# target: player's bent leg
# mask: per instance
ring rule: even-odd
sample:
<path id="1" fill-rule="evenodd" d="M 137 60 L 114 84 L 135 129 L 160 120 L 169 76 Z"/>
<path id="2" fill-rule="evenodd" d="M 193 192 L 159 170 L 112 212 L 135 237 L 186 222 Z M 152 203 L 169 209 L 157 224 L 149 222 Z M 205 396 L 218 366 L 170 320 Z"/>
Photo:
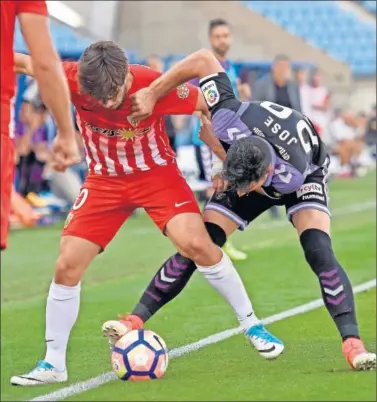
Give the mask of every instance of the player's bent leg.
<path id="1" fill-rule="evenodd" d="M 174 244 L 182 255 L 193 260 L 197 265 L 204 266 L 210 266 L 219 263 L 222 258 L 222 253 L 219 247 L 212 242 L 205 227 L 202 216 L 200 214 L 190 213 L 184 213 L 182 214 L 176 215 L 166 224 L 166 234 Z"/>
<path id="2" fill-rule="evenodd" d="M 177 216 L 170 221 L 167 227 L 167 233 L 179 250 L 196 263 L 198 269 L 212 286 L 220 293 L 233 309 L 241 326 L 244 330 L 248 340 L 265 359 L 272 359 L 277 357 L 283 352 L 284 346 L 282 342 L 267 331 L 256 316 L 254 310 L 243 283 L 239 275 L 228 256 L 217 246 L 211 241 L 200 217 L 197 220 L 183 214 Z M 223 214 L 213 211 L 205 211 L 205 220 L 211 220 L 211 224 L 221 228 L 230 234 L 237 228 L 237 224 Z M 200 257 L 201 262 L 197 263 Z"/>
<path id="3" fill-rule="evenodd" d="M 159 311 L 163 306 L 177 297 L 184 288 L 196 270 L 196 266 L 194 262 L 188 258 L 183 256 L 178 252 L 164 262 L 149 284 L 130 316 L 126 317 L 126 321 L 134 316 L 138 317 L 144 323 Z M 219 226 L 210 222 L 206 222 L 205 225 L 208 233 L 213 241 L 217 246 L 222 247 L 226 240 L 226 235 L 223 229 Z M 125 323 L 132 327 L 133 323 Z"/>
<path id="4" fill-rule="evenodd" d="M 376 355 L 372 353 L 367 352 L 360 338 L 356 315 L 352 286 L 346 273 L 337 259 L 334 253 L 330 236 L 330 219 L 327 213 L 315 209 L 307 208 L 300 210 L 293 214 L 292 221 L 298 232 L 306 260 L 318 278 L 324 303 L 327 309 L 334 321 L 343 340 L 343 352 L 349 364 L 356 370 L 364 370 L 375 369 L 376 365 Z"/>
<path id="5" fill-rule="evenodd" d="M 278 357 L 283 352 L 284 348 L 283 342 L 271 334 L 266 329 L 253 312 L 245 317 L 239 319 L 241 325 L 244 329 L 246 338 L 255 349 L 266 359 L 273 359 Z M 218 227 L 222 227 L 228 237 L 238 228 L 239 224 L 223 214 L 209 209 L 204 211 L 204 219 L 206 225 L 210 224 Z"/>
<path id="6" fill-rule="evenodd" d="M 179 294 L 190 278 L 195 269 L 194 260 L 199 269 L 210 283 L 228 302 L 234 310 L 245 328 L 249 328 L 248 322 L 257 320 L 253 312 L 251 304 L 241 280 L 231 262 L 219 247 L 223 245 L 226 239 L 225 230 L 215 223 L 211 225 L 207 224 L 207 230 L 202 219 L 194 196 L 182 176 L 175 167 L 165 168 L 165 180 L 161 189 L 161 180 L 151 180 L 147 189 L 155 194 L 154 199 L 147 198 L 142 204 L 150 216 L 161 230 L 167 234 L 183 255 L 178 253 L 171 258 L 162 266 L 149 285 L 138 304 L 132 312 L 144 321 L 151 317 L 160 308 Z M 132 323 L 126 319 L 122 320 L 125 328 L 132 328 Z M 156 208 L 157 196 L 160 200 L 161 208 Z M 207 231 L 211 232 L 212 241 Z M 233 225 L 233 230 L 238 226 Z M 213 244 L 214 240 L 218 245 Z"/>
<path id="7" fill-rule="evenodd" d="M 66 354 L 69 337 L 72 329 L 77 319 L 79 312 L 80 298 L 81 288 L 80 281 L 86 269 L 90 263 L 101 250 L 100 246 L 85 239 L 72 236 L 63 236 L 61 240 L 59 255 L 55 267 L 55 272 L 54 279 L 50 285 L 46 308 L 46 324 L 45 333 L 46 351 L 45 358 L 38 362 L 37 366 L 31 371 L 25 374 L 15 376 L 11 378 L 11 384 L 15 385 L 28 386 L 48 384 L 67 381 L 68 377 L 66 367 Z"/>

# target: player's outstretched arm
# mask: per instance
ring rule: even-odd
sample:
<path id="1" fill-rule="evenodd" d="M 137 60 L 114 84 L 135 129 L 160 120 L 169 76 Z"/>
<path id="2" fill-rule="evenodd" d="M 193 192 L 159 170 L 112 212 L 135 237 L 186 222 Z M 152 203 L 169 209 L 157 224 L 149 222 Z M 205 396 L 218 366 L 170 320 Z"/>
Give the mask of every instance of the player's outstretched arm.
<path id="1" fill-rule="evenodd" d="M 149 88 L 154 96 L 157 100 L 164 96 L 171 90 L 177 86 L 186 82 L 194 78 L 201 78 L 220 72 L 224 72 L 224 70 L 219 62 L 210 51 L 206 49 L 202 49 L 190 55 L 176 64 L 169 70 L 151 84 Z"/>
<path id="2" fill-rule="evenodd" d="M 201 118 L 201 126 L 199 134 L 199 138 L 211 149 L 220 161 L 225 161 L 226 157 L 226 153 L 218 138 L 216 136 L 213 129 L 210 119 L 206 114 L 202 114 Z"/>
<path id="3" fill-rule="evenodd" d="M 69 88 L 62 67 L 60 59 L 53 45 L 48 26 L 48 20 L 46 16 L 29 12 L 21 12 L 19 15 L 20 26 L 31 56 L 32 64 L 24 59 L 25 65 L 29 68 L 28 72 L 36 78 L 42 99 L 51 111 L 59 130 L 59 135 L 75 139 L 75 133 L 71 116 Z"/>
<path id="4" fill-rule="evenodd" d="M 218 60 L 214 57 L 210 51 L 203 49 L 194 53 L 182 60 L 165 73 L 158 78 L 147 88 L 137 92 L 132 98 L 132 110 L 133 116 L 140 118 L 144 118 L 151 114 L 157 101 L 166 95 L 172 90 L 178 86 L 194 78 L 201 78 L 224 71 Z M 197 110 L 205 112 L 200 104 L 201 100 L 199 96 L 198 101 Z"/>

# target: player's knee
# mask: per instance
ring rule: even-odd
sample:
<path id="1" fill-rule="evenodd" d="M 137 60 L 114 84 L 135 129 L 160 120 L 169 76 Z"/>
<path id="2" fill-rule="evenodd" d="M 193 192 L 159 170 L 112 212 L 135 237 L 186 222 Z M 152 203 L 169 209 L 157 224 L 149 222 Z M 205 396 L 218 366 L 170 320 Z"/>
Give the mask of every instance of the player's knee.
<path id="1" fill-rule="evenodd" d="M 55 283 L 68 286 L 73 286 L 77 285 L 80 281 L 83 273 L 82 267 L 78 265 L 73 263 L 72 259 L 69 258 L 69 255 L 65 254 L 60 254 L 56 262 L 55 267 L 55 272 L 54 279 Z"/>
<path id="2" fill-rule="evenodd" d="M 329 235 L 325 232 L 321 230 L 315 229 L 307 229 L 301 234 L 300 239 L 301 244 L 305 254 L 305 258 L 315 273 L 318 275 L 322 272 L 328 271 L 328 270 L 338 266 L 338 264 L 332 248 L 331 239 Z"/>
<path id="3" fill-rule="evenodd" d="M 222 247 L 226 242 L 226 234 L 224 230 L 218 225 L 214 223 L 210 222 L 205 222 L 206 229 L 212 240 L 217 246 Z"/>
<path id="4" fill-rule="evenodd" d="M 206 236 L 198 235 L 194 235 L 190 237 L 190 238 L 182 248 L 182 253 L 185 257 L 189 258 L 194 261 L 196 261 L 208 253 L 208 250 L 211 244 L 211 242 L 207 235 Z"/>

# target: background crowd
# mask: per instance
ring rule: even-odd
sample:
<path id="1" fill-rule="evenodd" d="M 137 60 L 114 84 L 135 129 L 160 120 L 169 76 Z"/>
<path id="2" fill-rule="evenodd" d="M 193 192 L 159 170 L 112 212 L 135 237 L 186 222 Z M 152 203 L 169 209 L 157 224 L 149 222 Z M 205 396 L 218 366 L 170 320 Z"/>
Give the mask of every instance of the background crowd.
<path id="1" fill-rule="evenodd" d="M 210 20 L 208 32 L 209 42 L 214 54 L 221 63 L 230 78 L 235 91 L 241 101 L 268 100 L 301 111 L 311 119 L 330 151 L 332 158 L 330 174 L 334 177 L 345 178 L 353 178 L 375 167 L 377 135 L 376 126 L 376 105 L 372 105 L 368 113 L 360 111 L 334 108 L 331 93 L 324 83 L 320 72 L 311 66 L 298 65 L 283 54 L 277 55 L 271 63 L 270 70 L 261 75 L 246 67 L 237 70 L 227 56 L 232 43 L 232 29 L 225 19 Z M 12 217 L 13 227 L 25 224 L 27 220 L 23 215 L 23 200 L 33 207 L 34 219 L 41 224 L 50 224 L 63 217 L 76 198 L 86 173 L 85 157 L 79 132 L 77 131 L 77 140 L 81 147 L 83 162 L 62 173 L 54 171 L 51 167 L 51 145 L 56 132 L 53 120 L 40 99 L 36 83 L 29 79 L 22 94 L 21 103 L 15 114 L 14 129 L 17 167 L 15 181 L 14 205 L 17 212 Z M 211 152 L 201 142 L 198 136 L 199 130 L 199 120 L 194 116 L 167 116 L 165 122 L 171 145 L 178 155 L 178 163 L 193 189 L 208 196 L 210 191 Z M 157 55 L 150 55 L 143 62 L 151 68 L 163 72 L 178 61 L 167 63 Z M 272 210 L 273 217 L 279 216 L 277 210 Z"/>

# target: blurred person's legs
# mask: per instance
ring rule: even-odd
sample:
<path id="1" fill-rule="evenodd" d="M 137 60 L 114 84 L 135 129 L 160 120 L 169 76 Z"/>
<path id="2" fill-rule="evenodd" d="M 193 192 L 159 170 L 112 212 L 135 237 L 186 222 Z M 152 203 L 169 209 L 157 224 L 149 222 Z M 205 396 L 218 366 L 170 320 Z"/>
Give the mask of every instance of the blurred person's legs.
<path id="1" fill-rule="evenodd" d="M 358 163 L 359 158 L 364 148 L 364 145 L 362 141 L 355 139 L 348 139 L 340 141 L 334 146 L 334 150 L 338 153 L 342 170 L 340 174 L 344 176 L 354 176 Z"/>
<path id="2" fill-rule="evenodd" d="M 76 164 L 70 167 L 70 169 L 78 175 L 81 181 L 81 183 L 83 183 L 87 175 L 88 169 L 87 163 L 83 161 L 83 162 Z"/>
<path id="3" fill-rule="evenodd" d="M 209 171 L 208 168 L 208 164 L 205 164 L 203 160 L 203 155 L 206 152 L 202 152 L 202 147 L 205 147 L 205 145 L 194 145 L 195 149 L 195 154 L 199 170 L 199 180 L 202 181 L 206 181 L 210 183 L 211 181 L 211 158 L 209 161 Z M 207 166 L 207 171 L 206 169 Z"/>
<path id="4" fill-rule="evenodd" d="M 274 206 L 270 208 L 269 211 L 272 218 L 273 219 L 278 219 L 280 218 L 279 211 L 278 207 L 276 206 Z"/>
<path id="5" fill-rule="evenodd" d="M 65 200 L 71 205 L 74 203 L 80 191 L 82 183 L 81 179 L 77 173 L 70 169 L 68 169 L 64 172 L 60 172 L 54 171 L 49 172 L 48 178 L 51 191 L 57 197 Z"/>
<path id="6" fill-rule="evenodd" d="M 1 129 L 1 173 L 0 171 L 1 179 L 1 245 L 1 250 L 5 250 L 7 246 L 9 227 L 9 220 L 11 205 L 11 199 L 14 171 L 15 156 L 13 140 L 5 130 Z"/>
<path id="7" fill-rule="evenodd" d="M 31 152 L 27 155 L 23 156 L 19 159 L 18 167 L 20 175 L 19 184 L 19 188 L 20 194 L 26 197 L 30 193 L 38 193 L 44 189 L 44 181 L 43 177 L 44 163 L 39 161 L 36 157 L 35 152 Z"/>

